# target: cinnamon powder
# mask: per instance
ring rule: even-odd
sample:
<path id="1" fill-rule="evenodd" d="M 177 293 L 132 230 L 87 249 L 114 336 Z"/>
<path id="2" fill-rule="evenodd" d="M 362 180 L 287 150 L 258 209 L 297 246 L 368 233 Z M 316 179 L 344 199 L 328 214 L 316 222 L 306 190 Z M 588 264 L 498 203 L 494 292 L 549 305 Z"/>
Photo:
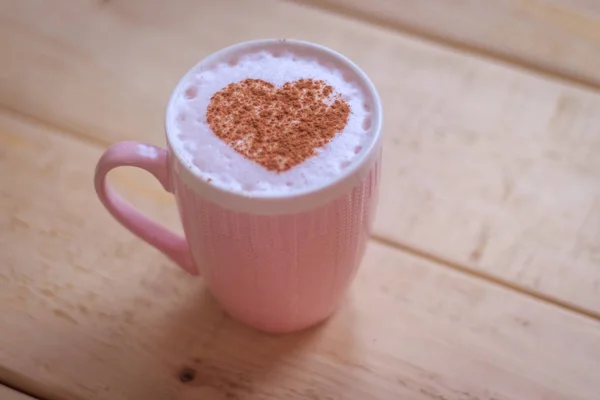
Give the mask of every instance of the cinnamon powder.
<path id="1" fill-rule="evenodd" d="M 331 86 L 320 80 L 304 79 L 284 84 L 281 88 L 277 88 L 272 84 L 260 79 L 246 79 L 239 82 L 230 84 L 212 96 L 206 115 L 208 124 L 214 133 L 240 154 L 272 171 L 281 172 L 288 170 L 316 154 L 316 149 L 325 146 L 334 136 L 342 131 L 346 125 L 351 111 L 349 106 Z"/>

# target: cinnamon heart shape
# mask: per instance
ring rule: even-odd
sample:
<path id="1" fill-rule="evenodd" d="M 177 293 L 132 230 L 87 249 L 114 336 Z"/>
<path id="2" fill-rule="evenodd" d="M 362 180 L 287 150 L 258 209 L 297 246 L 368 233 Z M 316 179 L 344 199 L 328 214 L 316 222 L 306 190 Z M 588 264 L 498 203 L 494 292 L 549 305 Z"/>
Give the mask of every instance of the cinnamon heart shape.
<path id="1" fill-rule="evenodd" d="M 306 79 L 285 83 L 280 89 L 268 82 L 258 79 L 246 79 L 239 82 L 230 84 L 212 96 L 206 113 L 207 121 L 214 134 L 243 156 L 274 172 L 282 172 L 290 169 L 316 154 L 316 150 L 325 145 L 346 127 L 351 108 L 331 86 L 320 80 Z"/>

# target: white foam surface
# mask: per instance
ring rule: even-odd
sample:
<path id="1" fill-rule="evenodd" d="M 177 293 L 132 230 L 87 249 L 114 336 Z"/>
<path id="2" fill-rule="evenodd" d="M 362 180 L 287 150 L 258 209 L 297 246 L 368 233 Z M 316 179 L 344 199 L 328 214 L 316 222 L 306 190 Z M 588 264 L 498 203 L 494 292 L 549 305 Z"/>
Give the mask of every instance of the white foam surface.
<path id="1" fill-rule="evenodd" d="M 176 131 L 170 135 L 172 144 L 198 176 L 224 189 L 248 195 L 257 194 L 290 194 L 326 184 L 341 174 L 373 140 L 371 128 L 371 105 L 364 102 L 366 97 L 358 83 L 351 80 L 353 74 L 319 62 L 318 58 L 299 57 L 290 52 L 276 55 L 264 51 L 242 55 L 234 62 L 218 64 L 207 70 L 200 63 L 193 69 L 182 86 L 182 90 L 175 95 L 169 115 L 174 119 L 172 126 Z M 239 154 L 213 133 L 206 121 L 206 110 L 213 95 L 229 84 L 247 79 L 261 79 L 280 87 L 285 83 L 305 78 L 325 81 L 335 89 L 350 106 L 351 112 L 345 129 L 318 151 L 316 155 L 289 170 L 279 173 L 271 171 Z"/>

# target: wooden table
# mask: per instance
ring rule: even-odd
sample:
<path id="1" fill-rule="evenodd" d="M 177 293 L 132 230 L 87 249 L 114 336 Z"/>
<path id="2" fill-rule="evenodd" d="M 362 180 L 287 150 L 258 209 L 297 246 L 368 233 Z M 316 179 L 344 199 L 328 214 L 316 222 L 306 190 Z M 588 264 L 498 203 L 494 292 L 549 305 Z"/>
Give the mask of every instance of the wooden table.
<path id="1" fill-rule="evenodd" d="M 158 0 L 0 0 L 0 382 L 25 394 L 0 386 L 0 399 L 97 400 L 287 399 L 564 400 L 600 399 L 600 94 L 600 7 L 592 0 L 411 1 L 407 0 L 331 0 L 306 4 L 281 0 L 162 1 Z M 351 57 L 372 77 L 382 96 L 385 110 L 385 159 L 381 199 L 375 230 L 361 269 L 344 306 L 330 321 L 316 329 L 281 337 L 265 335 L 246 328 L 224 315 L 198 279 L 191 279 L 112 220 L 96 198 L 92 186 L 93 167 L 102 151 L 113 142 L 129 138 L 164 145 L 162 118 L 169 92 L 182 74 L 200 58 L 226 45 L 259 37 L 292 37 L 322 43 Z M 174 203 L 152 178 L 135 170 L 117 170 L 110 178 L 129 200 L 167 225 L 179 229 Z"/>

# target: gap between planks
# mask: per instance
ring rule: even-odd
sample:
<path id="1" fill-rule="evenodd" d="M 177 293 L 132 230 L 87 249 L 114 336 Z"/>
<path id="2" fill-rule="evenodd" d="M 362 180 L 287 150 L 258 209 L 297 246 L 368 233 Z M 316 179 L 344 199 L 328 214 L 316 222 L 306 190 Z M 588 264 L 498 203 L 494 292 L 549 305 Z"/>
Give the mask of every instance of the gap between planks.
<path id="1" fill-rule="evenodd" d="M 5 106 L 0 106 L 0 109 L 5 111 L 15 118 L 24 121 L 29 124 L 45 128 L 51 128 L 50 131 L 70 137 L 94 147 L 99 147 L 104 149 L 114 143 L 109 141 L 100 139 L 94 135 L 90 135 L 83 132 L 73 130 L 59 124 L 52 124 L 45 120 L 28 113 L 23 112 L 14 108 Z"/>
<path id="2" fill-rule="evenodd" d="M 435 264 L 501 287 L 511 291 L 552 305 L 565 311 L 575 313 L 594 320 L 600 321 L 600 313 L 591 311 L 578 306 L 524 287 L 484 272 L 473 270 L 459 263 L 444 258 L 423 250 L 377 235 L 371 235 L 371 240 L 386 246 L 397 250 L 432 262 Z M 23 120 L 31 124 L 43 127 L 48 127 L 55 134 L 67 136 L 95 147 L 105 148 L 111 144 L 110 142 L 79 132 L 60 126 L 53 125 L 42 119 L 7 107 L 1 107 L 16 118 Z"/>
<path id="3" fill-rule="evenodd" d="M 14 396 L 10 397 L 8 400 L 50 400 L 43 397 L 40 397 L 18 387 L 16 387 L 12 384 L 4 380 L 0 379 L 0 395 L 7 391 L 11 394 L 14 392 Z M 4 399 L 2 396 L 2 400 L 6 400 L 8 399 Z"/>
<path id="4" fill-rule="evenodd" d="M 487 282 L 500 286 L 508 290 L 519 293 L 524 296 L 534 298 L 543 302 L 551 304 L 555 307 L 587 317 L 593 320 L 600 321 L 600 313 L 590 311 L 576 305 L 568 303 L 536 291 L 528 289 L 506 280 L 499 278 L 487 273 L 471 269 L 460 264 L 436 255 L 383 237 L 378 235 L 371 235 L 371 240 L 381 244 L 429 261 L 436 265 L 439 265 Z"/>
<path id="5" fill-rule="evenodd" d="M 489 62 L 494 62 L 520 70 L 540 75 L 546 78 L 568 84 L 577 88 L 594 92 L 600 92 L 600 84 L 574 74 L 543 66 L 527 60 L 515 55 L 511 55 L 491 50 L 475 45 L 464 43 L 422 28 L 389 20 L 381 17 L 364 13 L 351 7 L 336 4 L 332 4 L 328 1 L 310 0 L 282 0 L 310 7 L 341 16 L 353 20 L 393 31 L 405 36 L 430 42 L 466 55 L 479 57 Z"/>

